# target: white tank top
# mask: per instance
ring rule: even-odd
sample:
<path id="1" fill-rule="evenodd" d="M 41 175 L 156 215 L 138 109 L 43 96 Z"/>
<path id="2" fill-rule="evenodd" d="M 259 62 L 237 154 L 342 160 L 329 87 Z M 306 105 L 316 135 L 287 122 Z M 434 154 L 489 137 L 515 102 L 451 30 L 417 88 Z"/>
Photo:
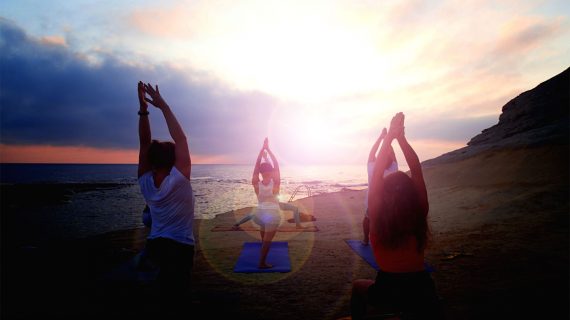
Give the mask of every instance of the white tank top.
<path id="1" fill-rule="evenodd" d="M 160 237 L 168 238 L 184 244 L 194 245 L 195 241 L 193 231 L 194 209 L 194 197 L 190 181 L 177 168 L 173 166 L 170 173 L 162 182 L 158 189 L 154 184 L 154 179 L 151 171 L 146 172 L 138 180 L 139 185 L 144 198 L 149 207 L 152 220 L 152 225 L 148 239 L 152 239 Z"/>
<path id="2" fill-rule="evenodd" d="M 258 201 L 260 205 L 260 207 L 263 206 L 268 206 L 268 205 L 272 207 L 276 204 L 278 204 L 277 196 L 273 194 L 274 183 L 272 178 L 269 183 L 266 185 L 259 181 L 258 186 Z"/>

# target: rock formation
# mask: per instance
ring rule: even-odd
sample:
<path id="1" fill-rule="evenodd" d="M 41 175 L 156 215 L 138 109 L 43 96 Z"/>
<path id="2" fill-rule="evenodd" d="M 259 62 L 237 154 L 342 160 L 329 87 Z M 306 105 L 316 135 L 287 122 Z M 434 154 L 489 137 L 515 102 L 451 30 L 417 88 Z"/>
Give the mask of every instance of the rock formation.
<path id="1" fill-rule="evenodd" d="M 570 119 L 569 115 L 570 105 L 570 67 L 561 73 L 542 83 L 533 89 L 522 93 L 503 106 L 498 124 L 486 129 L 469 141 L 466 147 L 450 152 L 436 158 L 423 162 L 423 166 L 428 166 L 461 160 L 474 156 L 482 152 L 510 148 L 510 149 L 536 147 L 551 145 L 568 145 L 570 133 Z"/>

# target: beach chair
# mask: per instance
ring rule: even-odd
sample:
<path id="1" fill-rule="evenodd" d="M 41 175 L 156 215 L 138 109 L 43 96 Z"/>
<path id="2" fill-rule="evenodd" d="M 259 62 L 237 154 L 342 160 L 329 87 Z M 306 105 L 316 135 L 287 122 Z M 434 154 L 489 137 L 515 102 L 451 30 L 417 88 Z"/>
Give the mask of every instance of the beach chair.
<path id="1" fill-rule="evenodd" d="M 292 202 L 297 194 L 300 190 L 301 188 L 305 188 L 307 191 L 307 197 L 311 197 L 312 195 L 312 191 L 310 187 L 306 185 L 299 185 L 293 192 L 291 196 L 288 201 L 288 202 Z"/>
<path id="2" fill-rule="evenodd" d="M 312 190 L 310 186 L 306 185 L 298 185 L 292 193 L 287 203 L 290 203 L 294 201 L 294 199 L 304 187 L 306 190 L 307 197 L 312 197 Z M 300 212 L 300 216 L 301 222 L 305 222 L 316 221 L 316 218 L 312 215 L 306 213 Z M 291 223 L 295 222 L 294 218 L 290 218 L 292 219 L 287 219 L 287 222 Z"/>

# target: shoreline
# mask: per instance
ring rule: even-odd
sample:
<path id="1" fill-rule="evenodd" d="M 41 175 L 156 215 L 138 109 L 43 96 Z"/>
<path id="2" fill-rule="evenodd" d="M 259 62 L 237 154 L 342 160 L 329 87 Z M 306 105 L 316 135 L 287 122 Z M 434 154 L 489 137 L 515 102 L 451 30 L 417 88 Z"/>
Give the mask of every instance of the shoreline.
<path id="1" fill-rule="evenodd" d="M 41 212 L 46 212 L 50 215 L 57 216 L 64 212 L 68 214 L 70 210 L 76 210 L 83 205 L 87 212 L 87 218 L 92 218 L 100 212 L 97 208 L 101 203 L 110 199 L 116 202 L 121 201 L 122 207 L 117 206 L 113 203 L 107 203 L 115 208 L 112 212 L 107 211 L 105 218 L 107 222 L 113 223 L 113 219 L 117 219 L 126 214 L 132 217 L 129 223 L 142 225 L 140 216 L 144 205 L 144 201 L 138 191 L 138 183 L 124 182 L 21 182 L 19 183 L 0 183 L 0 198 L 2 198 L 2 211 L 7 212 L 17 221 L 28 215 L 34 216 Z M 219 199 L 212 196 L 203 198 L 203 191 L 196 195 L 196 205 L 195 220 L 206 220 L 213 219 L 217 216 L 246 207 L 254 207 L 255 203 L 247 204 L 250 200 L 246 198 L 234 202 L 235 209 L 227 208 L 231 205 L 221 205 L 225 198 Z M 113 231 L 117 231 L 130 228 L 124 223 L 122 228 L 111 228 L 99 222 L 100 232 L 95 228 L 90 229 L 87 236 L 60 234 L 68 239 L 87 237 Z M 347 187 L 338 187 L 337 190 L 326 192 L 312 193 L 313 196 L 318 195 L 351 190 L 362 190 L 366 189 L 358 186 L 353 189 Z M 44 223 L 53 223 L 53 227 L 61 229 L 68 228 L 65 224 L 68 219 L 51 220 Z M 304 188 L 294 199 L 296 201 L 311 196 Z M 204 210 L 206 205 L 216 209 L 224 209 L 219 212 L 211 212 Z M 286 193 L 283 197 L 283 202 L 289 201 L 290 195 Z M 20 223 L 11 222 L 10 225 L 19 225 Z M 237 196 L 246 196 L 240 192 Z M 47 239 L 51 238 L 48 234 Z"/>

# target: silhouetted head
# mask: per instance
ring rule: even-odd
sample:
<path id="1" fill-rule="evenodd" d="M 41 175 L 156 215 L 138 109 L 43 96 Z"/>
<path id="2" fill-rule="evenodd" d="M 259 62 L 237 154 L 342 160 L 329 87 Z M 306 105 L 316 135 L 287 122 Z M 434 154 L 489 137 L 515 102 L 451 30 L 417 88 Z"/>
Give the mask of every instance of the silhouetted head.
<path id="1" fill-rule="evenodd" d="M 270 163 L 266 162 L 262 163 L 261 162 L 259 170 L 263 178 L 263 180 L 271 179 L 271 176 L 272 178 L 274 168 L 273 167 Z"/>
<path id="2" fill-rule="evenodd" d="M 156 140 L 152 140 L 148 153 L 148 159 L 150 164 L 153 169 L 170 169 L 174 166 L 175 158 L 175 144 L 169 141 L 165 142 L 161 142 Z"/>
<path id="3" fill-rule="evenodd" d="M 427 217 L 420 203 L 417 191 L 411 178 L 400 170 L 385 177 L 384 182 L 383 194 L 375 195 L 381 198 L 379 211 L 377 216 L 379 221 L 375 227 L 380 240 L 386 247 L 395 249 L 406 243 L 411 235 L 416 238 L 418 252 L 423 250 L 427 242 L 428 234 Z"/>

